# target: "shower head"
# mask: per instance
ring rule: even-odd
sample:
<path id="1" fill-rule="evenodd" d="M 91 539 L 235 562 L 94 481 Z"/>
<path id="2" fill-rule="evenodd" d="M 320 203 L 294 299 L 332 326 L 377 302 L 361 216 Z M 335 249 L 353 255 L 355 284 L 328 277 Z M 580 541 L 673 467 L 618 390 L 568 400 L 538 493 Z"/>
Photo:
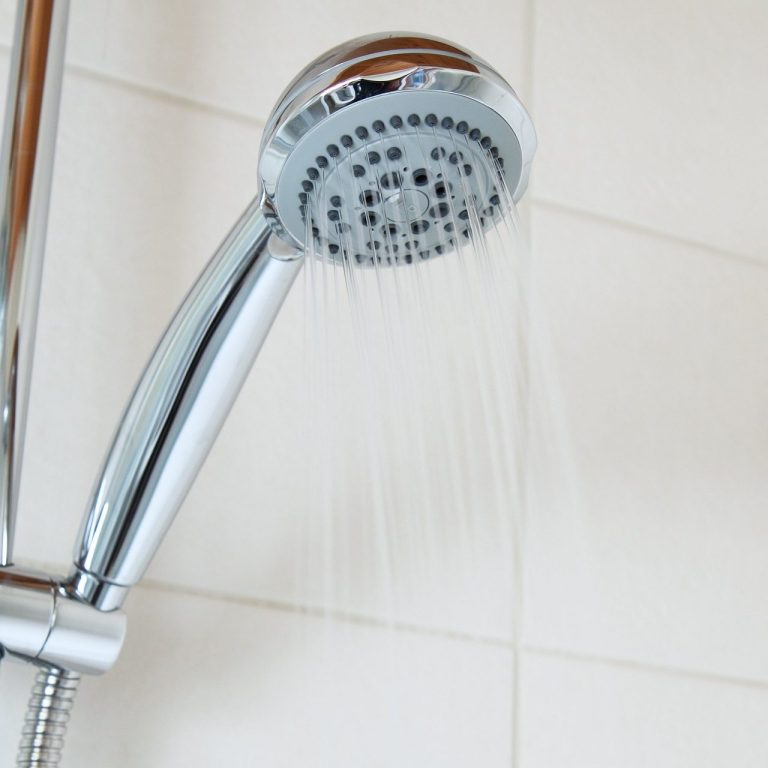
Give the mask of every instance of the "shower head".
<path id="1" fill-rule="evenodd" d="M 317 247 L 333 257 L 368 264 L 379 249 L 400 251 L 396 263 L 451 250 L 456 236 L 469 237 L 469 206 L 478 212 L 475 222 L 486 228 L 493 225 L 512 201 L 517 201 L 525 190 L 536 143 L 532 122 L 513 90 L 491 66 L 469 51 L 440 39 L 405 33 L 389 33 L 358 38 L 334 48 L 305 68 L 286 89 L 269 118 L 262 142 L 260 168 L 265 208 L 271 212 L 274 227 L 301 247 Z"/>
<path id="2" fill-rule="evenodd" d="M 261 152 L 259 193 L 218 250 L 166 330 L 133 393 L 93 491 L 75 554 L 75 569 L 67 586 L 72 595 L 104 611 L 118 608 L 145 571 L 194 480 L 302 264 L 302 256 L 316 249 L 345 264 L 408 263 L 448 251 L 479 228 L 493 227 L 525 190 L 536 141 L 530 118 L 509 85 L 487 63 L 468 51 L 435 38 L 399 33 L 358 38 L 326 53 L 301 72 L 282 95 L 265 128 Z"/>

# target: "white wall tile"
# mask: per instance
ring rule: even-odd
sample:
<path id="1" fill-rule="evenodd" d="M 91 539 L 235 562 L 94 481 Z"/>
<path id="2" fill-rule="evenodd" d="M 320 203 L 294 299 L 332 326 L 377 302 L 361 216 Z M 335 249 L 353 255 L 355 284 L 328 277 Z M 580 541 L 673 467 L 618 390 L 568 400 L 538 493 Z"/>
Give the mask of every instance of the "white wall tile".
<path id="1" fill-rule="evenodd" d="M 539 434 L 539 448 L 570 433 L 563 463 L 539 464 L 548 489 L 546 502 L 530 511 L 527 546 L 526 629 L 528 643 L 768 681 L 768 615 L 763 608 L 768 582 L 766 499 L 768 495 L 768 400 L 768 324 L 768 269 L 745 261 L 726 258 L 585 219 L 534 207 L 533 236 L 538 311 L 550 327 L 552 355 L 547 368 L 537 371 L 533 390 L 556 386 L 561 408 L 550 416 L 549 433 Z"/>
<path id="2" fill-rule="evenodd" d="M 293 614 L 139 589 L 130 599 L 129 635 L 123 656 L 110 674 L 82 682 L 68 737 L 63 766 L 89 765 L 97 755 L 99 764 L 117 768 L 132 766 L 209 766 L 213 764 L 334 767 L 408 765 L 441 768 L 478 764 L 492 768 L 505 768 L 510 763 L 511 665 L 508 649 L 356 625 L 338 625 Z M 15 702 L 26 697 L 27 677 L 8 665 L 3 669 L 1 766 L 10 766 L 19 710 Z"/>
<path id="3" fill-rule="evenodd" d="M 306 64 L 329 48 L 354 37 L 386 30 L 409 30 L 456 40 L 492 63 L 516 88 L 523 89 L 525 16 L 523 0 L 482 0 L 467 14 L 465 5 L 456 0 L 415 3 L 399 0 L 389 3 L 380 15 L 349 0 L 329 2 L 254 3 L 247 0 L 225 0 L 213 4 L 204 0 L 176 0 L 157 3 L 146 0 L 80 0 L 72 4 L 68 56 L 69 61 L 101 72 L 265 120 L 283 89 Z M 14 3 L 6 0 L 0 4 L 0 39 L 10 41 Z"/>
<path id="4" fill-rule="evenodd" d="M 758 0 L 688 2 L 594 0 L 586 4 L 559 0 L 542 0 L 536 3 L 533 117 L 540 133 L 541 146 L 534 173 L 534 193 L 544 198 L 738 253 L 768 258 L 768 220 L 764 208 L 768 193 L 768 148 L 759 127 L 768 121 L 768 47 L 768 5 Z"/>
<path id="5" fill-rule="evenodd" d="M 687 679 L 643 670 L 571 661 L 543 656 L 525 655 L 522 679 L 521 765 L 525 768 L 549 768 L 566 765 L 573 768 L 727 768 L 737 765 L 741 768 L 762 768 L 768 760 L 768 688 L 751 688 L 692 678 Z"/>

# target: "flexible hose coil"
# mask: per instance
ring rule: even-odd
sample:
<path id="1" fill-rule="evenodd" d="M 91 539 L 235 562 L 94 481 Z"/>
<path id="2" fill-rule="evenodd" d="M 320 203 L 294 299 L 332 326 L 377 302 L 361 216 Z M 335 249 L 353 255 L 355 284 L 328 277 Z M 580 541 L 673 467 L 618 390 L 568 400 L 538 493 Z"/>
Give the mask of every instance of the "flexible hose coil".
<path id="1" fill-rule="evenodd" d="M 39 669 L 34 683 L 26 714 L 16 765 L 23 768 L 54 768 L 59 765 L 67 727 L 80 678 L 79 674 L 52 667 Z"/>

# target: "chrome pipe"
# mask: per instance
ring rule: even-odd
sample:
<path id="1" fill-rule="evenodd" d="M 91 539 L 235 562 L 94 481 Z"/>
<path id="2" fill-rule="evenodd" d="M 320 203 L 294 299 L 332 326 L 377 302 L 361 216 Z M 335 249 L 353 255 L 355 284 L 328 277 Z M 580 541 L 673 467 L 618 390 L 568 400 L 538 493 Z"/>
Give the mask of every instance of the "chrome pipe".
<path id="1" fill-rule="evenodd" d="M 275 236 L 259 199 L 254 201 L 221 246 L 178 311 L 159 344 L 135 390 L 115 436 L 97 482 L 80 533 L 69 593 L 105 611 L 120 607 L 129 589 L 141 579 L 204 461 L 301 266 L 303 254 Z"/>
<path id="2" fill-rule="evenodd" d="M 0 568 L 13 562 L 13 543 L 32 367 L 34 344 L 45 244 L 64 59 L 69 0 L 19 0 L 8 91 L 3 143 L 0 153 L 0 366 L 0 397 L 2 404 L 2 438 L 0 442 Z"/>

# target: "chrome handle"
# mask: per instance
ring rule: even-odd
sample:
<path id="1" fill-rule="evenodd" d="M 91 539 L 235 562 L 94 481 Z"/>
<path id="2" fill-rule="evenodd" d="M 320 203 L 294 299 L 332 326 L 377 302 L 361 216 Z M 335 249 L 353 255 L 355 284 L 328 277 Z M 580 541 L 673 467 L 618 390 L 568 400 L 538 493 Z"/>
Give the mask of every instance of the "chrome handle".
<path id="1" fill-rule="evenodd" d="M 82 526 L 69 590 L 81 599 L 105 611 L 121 606 L 129 588 L 140 580 L 192 484 L 235 399 L 304 259 L 274 235 L 257 200 L 253 202 L 219 249 L 177 313 L 155 351 L 131 398 L 104 464 Z"/>

